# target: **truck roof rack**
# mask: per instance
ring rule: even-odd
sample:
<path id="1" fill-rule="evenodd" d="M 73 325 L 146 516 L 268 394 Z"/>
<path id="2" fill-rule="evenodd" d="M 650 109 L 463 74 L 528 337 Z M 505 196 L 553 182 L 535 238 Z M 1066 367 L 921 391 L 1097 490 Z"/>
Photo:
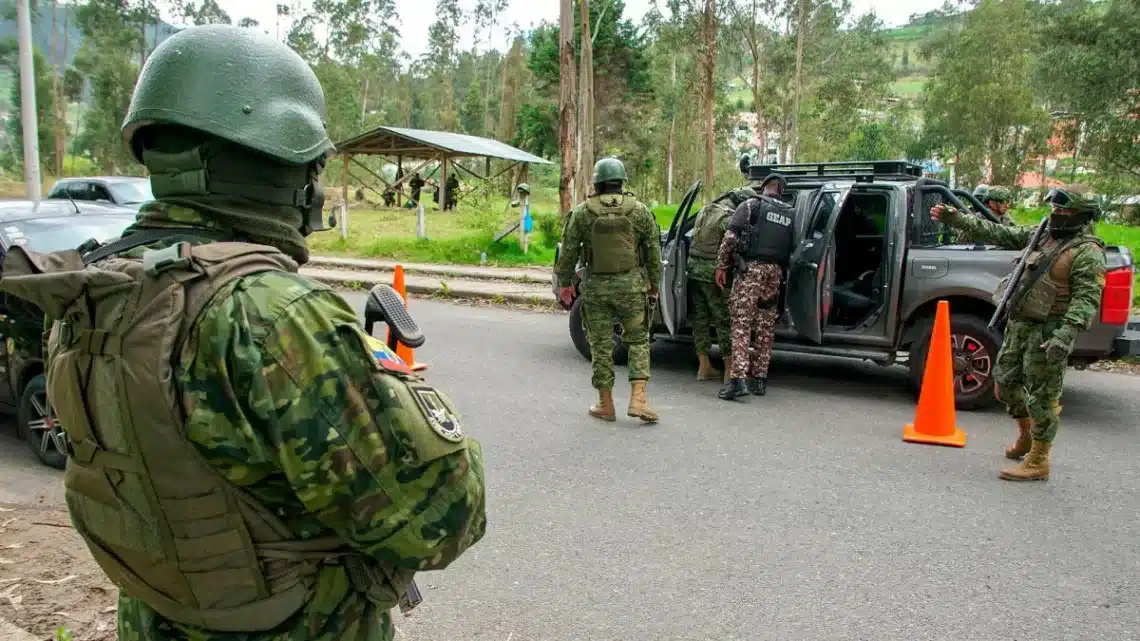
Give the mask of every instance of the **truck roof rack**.
<path id="1" fill-rule="evenodd" d="M 789 180 L 818 178 L 831 179 L 852 179 L 858 182 L 870 182 L 874 180 L 915 180 L 924 176 L 922 166 L 910 162 L 893 160 L 855 161 L 812 163 L 797 163 L 762 165 L 750 165 L 747 175 L 750 181 L 760 181 L 775 173 L 779 173 Z"/>

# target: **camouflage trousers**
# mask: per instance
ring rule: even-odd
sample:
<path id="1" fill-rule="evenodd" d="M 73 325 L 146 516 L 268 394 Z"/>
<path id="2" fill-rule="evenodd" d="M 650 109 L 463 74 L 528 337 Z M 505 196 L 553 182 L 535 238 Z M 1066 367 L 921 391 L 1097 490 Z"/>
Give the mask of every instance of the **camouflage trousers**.
<path id="1" fill-rule="evenodd" d="M 718 287 L 715 283 L 694 280 L 690 279 L 688 285 L 689 312 L 696 353 L 701 354 L 708 354 L 712 345 L 710 329 L 715 329 L 716 338 L 720 346 L 722 357 L 727 358 L 731 354 L 730 324 L 726 292 Z"/>
<path id="2" fill-rule="evenodd" d="M 629 381 L 648 380 L 650 376 L 650 353 L 648 325 L 648 299 L 645 294 L 627 293 L 622 296 L 586 296 L 583 301 L 583 320 L 590 347 L 592 367 L 592 384 L 595 389 L 608 390 L 613 388 L 615 381 L 613 355 L 615 320 L 621 325 L 622 341 L 628 349 Z"/>
<path id="3" fill-rule="evenodd" d="M 731 352 L 735 355 L 730 376 L 737 379 L 750 378 L 766 378 L 768 372 L 776 322 L 778 316 L 777 303 L 782 273 L 780 265 L 763 262 L 749 262 L 735 274 L 729 305 L 731 320 Z M 750 345 L 755 351 L 749 356 Z"/>
<path id="4" fill-rule="evenodd" d="M 1032 435 L 1034 440 L 1052 442 L 1058 432 L 1060 403 L 1068 358 L 1050 360 L 1040 346 L 1050 340 L 1054 332 L 1063 325 L 1061 321 L 1033 322 L 1011 321 L 1006 328 L 1004 341 L 998 355 L 994 373 L 996 398 L 1006 405 L 1008 414 L 1015 419 L 1031 418 L 1034 424 Z"/>

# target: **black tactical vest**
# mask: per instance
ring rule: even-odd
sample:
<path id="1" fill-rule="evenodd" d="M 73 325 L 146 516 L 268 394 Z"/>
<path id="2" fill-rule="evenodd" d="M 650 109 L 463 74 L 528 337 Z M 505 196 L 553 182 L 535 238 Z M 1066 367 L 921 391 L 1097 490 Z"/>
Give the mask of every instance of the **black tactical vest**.
<path id="1" fill-rule="evenodd" d="M 738 255 L 746 261 L 763 261 L 786 265 L 793 250 L 794 228 L 794 208 L 782 202 L 768 197 L 762 197 L 748 201 L 749 213 L 749 225 L 741 234 L 741 238 L 737 251 Z"/>

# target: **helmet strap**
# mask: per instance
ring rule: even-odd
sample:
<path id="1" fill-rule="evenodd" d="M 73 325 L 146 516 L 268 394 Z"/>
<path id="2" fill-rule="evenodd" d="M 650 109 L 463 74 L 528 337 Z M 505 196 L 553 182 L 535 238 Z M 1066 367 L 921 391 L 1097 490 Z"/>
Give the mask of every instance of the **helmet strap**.
<path id="1" fill-rule="evenodd" d="M 322 216 L 325 194 L 318 178 L 326 163 L 324 156 L 306 166 L 290 166 L 269 162 L 247 151 L 219 141 L 211 141 L 174 154 L 145 148 L 142 153 L 144 163 L 151 174 L 152 190 L 156 199 L 217 196 L 239 198 L 265 205 L 291 208 L 300 211 L 302 222 L 299 231 L 306 236 L 313 232 L 328 229 Z M 218 179 L 219 175 L 247 178 L 247 181 L 237 182 Z M 297 184 L 303 181 L 305 185 L 299 189 L 285 185 Z"/>

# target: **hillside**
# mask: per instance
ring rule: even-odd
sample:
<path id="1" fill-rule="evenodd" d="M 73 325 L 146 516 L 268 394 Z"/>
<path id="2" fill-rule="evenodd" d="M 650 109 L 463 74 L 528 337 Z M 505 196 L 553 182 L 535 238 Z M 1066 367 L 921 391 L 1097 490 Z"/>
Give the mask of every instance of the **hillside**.
<path id="1" fill-rule="evenodd" d="M 55 8 L 55 27 L 58 31 L 56 44 L 58 61 L 66 66 L 71 65 L 83 42 L 83 33 L 78 23 L 75 5 L 59 3 Z M 41 0 L 39 10 L 33 10 L 32 23 L 32 36 L 35 47 L 47 58 L 51 53 L 53 24 L 52 7 L 49 2 Z M 0 42 L 9 37 L 16 40 L 18 33 L 15 17 L 15 5 L 13 0 L 0 0 Z M 163 22 L 146 28 L 146 37 L 151 49 L 179 29 L 167 23 Z M 13 70 L 0 67 L 0 111 L 9 110 L 10 85 L 13 75 Z"/>
<path id="2" fill-rule="evenodd" d="M 926 14 L 914 14 L 906 25 L 886 30 L 885 34 L 890 44 L 892 62 L 899 75 L 892 88 L 899 98 L 914 99 L 920 95 L 927 78 L 932 69 L 930 61 L 923 58 L 921 51 L 924 42 L 941 29 L 961 20 L 961 15 L 946 14 L 940 11 L 933 11 Z M 753 100 L 744 78 L 735 78 L 731 84 L 730 100 L 736 103 L 741 110 L 747 109 Z"/>

